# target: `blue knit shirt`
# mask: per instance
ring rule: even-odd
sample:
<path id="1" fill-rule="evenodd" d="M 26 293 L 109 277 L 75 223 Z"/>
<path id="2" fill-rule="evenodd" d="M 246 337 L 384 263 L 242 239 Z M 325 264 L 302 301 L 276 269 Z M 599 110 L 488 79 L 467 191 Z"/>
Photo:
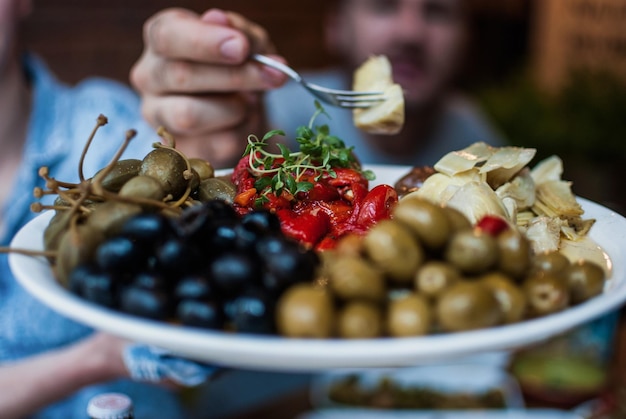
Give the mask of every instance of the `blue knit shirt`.
<path id="1" fill-rule="evenodd" d="M 61 84 L 35 56 L 25 56 L 24 68 L 31 81 L 33 94 L 32 109 L 22 161 L 9 198 L 0 215 L 4 221 L 4 231 L 0 231 L 1 246 L 7 246 L 19 228 L 36 215 L 30 211 L 30 204 L 35 201 L 32 193 L 34 186 L 44 186 L 37 169 L 48 165 L 51 176 L 64 181 L 78 181 L 78 162 L 84 145 L 101 113 L 105 115 L 110 123 L 99 129 L 85 162 L 84 171 L 86 177 L 90 177 L 110 160 L 124 140 L 126 131 L 132 128 L 138 132 L 123 157 L 143 158 L 158 138 L 154 130 L 141 120 L 139 100 L 127 86 L 105 79 L 89 79 L 75 86 Z M 0 364 L 6 363 L 64 346 L 91 333 L 90 329 L 74 322 L 52 311 L 24 291 L 11 274 L 5 254 L 0 254 Z M 86 418 L 86 407 L 89 397 L 104 391 L 123 391 L 135 400 L 137 417 L 184 417 L 173 395 L 157 386 L 123 380 L 86 388 L 77 394 L 46 409 L 34 418 L 59 419 Z"/>

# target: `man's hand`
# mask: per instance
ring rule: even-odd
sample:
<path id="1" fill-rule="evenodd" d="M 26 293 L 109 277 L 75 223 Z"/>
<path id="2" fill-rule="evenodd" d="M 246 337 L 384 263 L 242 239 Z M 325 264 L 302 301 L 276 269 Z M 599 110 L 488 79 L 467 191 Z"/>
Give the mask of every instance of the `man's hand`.
<path id="1" fill-rule="evenodd" d="M 261 92 L 282 85 L 286 80 L 286 76 L 271 68 L 250 61 L 246 58 L 253 52 L 271 54 L 274 49 L 265 30 L 235 13 L 212 9 L 200 16 L 190 11 L 181 9 L 167 9 L 151 17 L 144 25 L 144 52 L 131 71 L 130 78 L 132 84 L 142 96 L 142 112 L 147 121 L 154 126 L 163 126 L 178 139 L 178 147 L 190 157 L 203 157 L 217 167 L 231 166 L 241 155 L 245 147 L 247 135 L 263 129 Z"/>

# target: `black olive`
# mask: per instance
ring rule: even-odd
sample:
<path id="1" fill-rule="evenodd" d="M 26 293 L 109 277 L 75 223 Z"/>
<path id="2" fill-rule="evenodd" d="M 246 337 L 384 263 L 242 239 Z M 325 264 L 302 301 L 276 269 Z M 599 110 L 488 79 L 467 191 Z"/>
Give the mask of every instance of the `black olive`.
<path id="1" fill-rule="evenodd" d="M 179 279 L 174 291 L 175 298 L 180 301 L 189 299 L 200 300 L 208 300 L 215 294 L 209 281 L 206 277 L 195 275 L 190 275 Z"/>
<path id="2" fill-rule="evenodd" d="M 118 287 L 114 276 L 110 273 L 99 270 L 95 270 L 83 277 L 82 296 L 87 300 L 103 306 L 112 308 L 116 307 L 117 299 L 117 291 Z"/>
<path id="3" fill-rule="evenodd" d="M 221 329 L 223 325 L 223 315 L 221 306 L 217 302 L 211 301 L 201 301 L 193 299 L 187 299 L 182 301 L 177 305 L 176 316 L 184 325 L 209 329 Z"/>
<path id="4" fill-rule="evenodd" d="M 174 224 L 177 233 L 180 237 L 190 241 L 196 242 L 199 244 L 205 243 L 215 227 L 215 221 L 212 213 L 203 205 L 196 205 L 184 210 Z"/>
<path id="5" fill-rule="evenodd" d="M 265 267 L 262 280 L 264 286 L 268 289 L 273 291 L 280 292 L 289 286 L 299 282 L 303 282 L 312 280 L 319 262 L 319 258 L 315 252 L 303 250 L 294 243 L 289 245 L 284 246 L 282 252 L 274 253 L 265 256 L 264 263 Z"/>
<path id="6" fill-rule="evenodd" d="M 274 299 L 272 295 L 263 289 L 257 288 L 252 288 L 233 299 L 228 306 L 228 318 L 235 331 L 244 333 L 267 334 L 271 334 L 275 332 L 274 314 Z"/>
<path id="7" fill-rule="evenodd" d="M 209 245 L 212 250 L 218 253 L 228 250 L 236 249 L 238 240 L 237 223 L 230 221 L 228 222 L 224 222 L 216 227 L 210 236 Z"/>
<path id="8" fill-rule="evenodd" d="M 227 202 L 223 200 L 218 199 L 214 199 L 203 203 L 204 208 L 209 212 L 212 218 L 218 222 L 238 220 L 238 216 L 233 207 Z"/>
<path id="9" fill-rule="evenodd" d="M 167 290 L 167 283 L 166 279 L 162 276 L 156 273 L 152 272 L 141 272 L 136 274 L 132 280 L 132 284 L 144 289 L 151 290 Z"/>
<path id="10" fill-rule="evenodd" d="M 121 236 L 114 236 L 101 243 L 97 248 L 95 258 L 96 262 L 101 269 L 109 271 L 113 273 L 122 273 L 135 272 L 144 268 L 148 254 L 147 249 L 127 237 Z"/>
<path id="11" fill-rule="evenodd" d="M 125 312 L 131 314 L 152 319 L 163 320 L 169 317 L 171 304 L 167 294 L 161 291 L 145 289 L 137 286 L 131 285 L 123 289 L 120 294 L 120 309 Z"/>
<path id="12" fill-rule="evenodd" d="M 234 296 L 241 292 L 250 285 L 258 283 L 259 270 L 254 258 L 247 254 L 240 252 L 228 252 L 213 260 L 209 267 L 208 272 L 212 282 L 219 292 L 227 296 Z"/>
<path id="13" fill-rule="evenodd" d="M 125 222 L 119 233 L 145 245 L 153 245 L 165 240 L 173 234 L 173 229 L 170 220 L 166 217 L 157 213 L 149 213 L 145 212 L 134 216 Z"/>
<path id="14" fill-rule="evenodd" d="M 281 231 L 280 221 L 277 215 L 267 210 L 260 210 L 258 211 L 254 211 L 246 214 L 242 217 L 241 222 L 242 226 L 248 230 L 260 233 L 269 233 L 267 232 L 277 233 Z"/>
<path id="15" fill-rule="evenodd" d="M 194 272 L 201 268 L 201 264 L 202 260 L 199 256 L 199 249 L 182 240 L 174 238 L 170 238 L 156 249 L 155 270 L 167 276 L 174 277 Z"/>
<path id="16" fill-rule="evenodd" d="M 287 247 L 292 247 L 295 243 L 290 240 L 279 234 L 271 234 L 264 236 L 260 237 L 258 241 L 255 244 L 255 250 L 258 256 L 262 259 L 270 258 L 273 255 L 279 254 L 283 252 Z"/>
<path id="17" fill-rule="evenodd" d="M 75 267 L 70 273 L 68 277 L 68 287 L 71 292 L 81 297 L 84 297 L 84 293 L 85 283 L 87 278 L 94 275 L 98 275 L 101 271 L 95 264 L 89 263 L 84 263 Z"/>

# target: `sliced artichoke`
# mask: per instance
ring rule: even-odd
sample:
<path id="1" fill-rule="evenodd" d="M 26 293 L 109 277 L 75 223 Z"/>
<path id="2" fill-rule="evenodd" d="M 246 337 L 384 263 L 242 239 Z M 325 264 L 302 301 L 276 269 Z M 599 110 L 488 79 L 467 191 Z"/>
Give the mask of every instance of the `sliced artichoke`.
<path id="1" fill-rule="evenodd" d="M 460 211 L 474 224 L 485 215 L 498 215 L 509 220 L 509 215 L 506 208 L 491 187 L 485 183 L 481 182 L 468 182 L 459 188 L 445 204 L 454 208 Z"/>
<path id="2" fill-rule="evenodd" d="M 559 249 L 561 233 L 561 228 L 564 222 L 558 218 L 550 217 L 535 217 L 528 226 L 526 230 L 526 236 L 530 241 L 534 252 L 539 253 L 555 251 Z"/>
<path id="3" fill-rule="evenodd" d="M 552 217 L 573 218 L 580 217 L 584 212 L 581 206 L 577 201 L 571 190 L 571 182 L 559 180 L 551 180 L 537 184 L 536 191 L 536 201 L 532 209 L 539 215 L 544 215 Z"/>
<path id="4" fill-rule="evenodd" d="M 501 147 L 495 151 L 483 165 L 480 169 L 480 173 L 486 173 L 488 182 L 492 188 L 496 189 L 510 180 L 533 159 L 536 153 L 536 149 L 532 148 L 512 147 Z"/>
<path id="5" fill-rule="evenodd" d="M 372 56 L 355 71 L 353 85 L 354 91 L 384 91 L 385 101 L 368 108 L 353 110 L 353 120 L 356 127 L 364 131 L 375 134 L 395 134 L 401 131 L 405 121 L 404 94 L 400 85 L 393 82 L 391 64 L 387 57 L 382 56 Z"/>
<path id="6" fill-rule="evenodd" d="M 456 193 L 458 189 L 467 183 L 472 182 L 480 182 L 480 177 L 476 171 L 470 171 L 454 176 L 450 176 L 440 173 L 436 173 L 428 177 L 421 187 L 417 190 L 406 195 L 403 199 L 410 199 L 413 197 L 426 199 L 434 203 L 443 205 Z"/>
<path id="7" fill-rule="evenodd" d="M 551 156 L 543 160 L 536 165 L 534 167 L 531 172 L 531 176 L 532 176 L 536 184 L 540 184 L 545 182 L 557 180 L 561 180 L 563 172 L 563 162 L 559 157 L 555 156 Z"/>
<path id="8" fill-rule="evenodd" d="M 536 188 L 535 183 L 528 169 L 524 169 L 510 181 L 496 189 L 496 193 L 501 199 L 510 198 L 516 201 L 518 210 L 524 210 L 530 208 L 535 203 L 536 195 Z"/>
<path id="9" fill-rule="evenodd" d="M 449 152 L 438 161 L 433 167 L 439 172 L 452 176 L 471 169 L 488 160 L 497 149 L 483 142 L 477 142 L 461 150 Z"/>

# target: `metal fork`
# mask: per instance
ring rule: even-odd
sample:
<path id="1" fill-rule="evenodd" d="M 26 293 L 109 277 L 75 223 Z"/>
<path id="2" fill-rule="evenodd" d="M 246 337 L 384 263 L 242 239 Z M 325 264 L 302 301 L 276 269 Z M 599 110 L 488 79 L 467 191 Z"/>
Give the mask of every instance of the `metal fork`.
<path id="1" fill-rule="evenodd" d="M 305 81 L 299 73 L 282 63 L 264 55 L 258 54 L 252 54 L 251 59 L 278 70 L 284 73 L 303 86 L 321 101 L 334 106 L 345 108 L 368 108 L 386 99 L 382 92 L 378 91 L 355 91 L 331 89 L 311 83 Z"/>

